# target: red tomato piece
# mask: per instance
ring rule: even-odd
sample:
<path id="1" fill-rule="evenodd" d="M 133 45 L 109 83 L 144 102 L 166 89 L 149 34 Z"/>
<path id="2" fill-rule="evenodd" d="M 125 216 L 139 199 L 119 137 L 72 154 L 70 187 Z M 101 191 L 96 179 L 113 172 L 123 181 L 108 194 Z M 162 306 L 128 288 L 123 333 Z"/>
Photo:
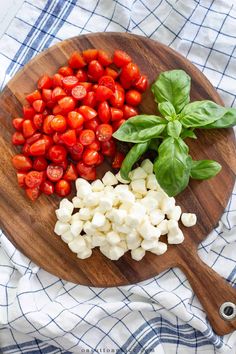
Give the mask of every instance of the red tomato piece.
<path id="1" fill-rule="evenodd" d="M 115 169 L 120 169 L 123 161 L 125 157 L 125 155 L 119 151 L 117 151 L 112 162 L 112 167 Z"/>
<path id="2" fill-rule="evenodd" d="M 125 91 L 121 84 L 119 82 L 115 82 L 115 90 L 116 90 L 120 91 L 124 93 Z"/>
<path id="3" fill-rule="evenodd" d="M 69 96 L 66 96 L 62 98 L 58 101 L 60 107 L 61 107 L 64 112 L 68 112 L 74 110 L 75 106 L 76 106 L 76 102 L 75 102 L 74 98 L 73 98 Z"/>
<path id="4" fill-rule="evenodd" d="M 38 197 L 39 197 L 40 193 L 39 187 L 34 187 L 36 188 L 26 188 L 25 191 L 27 196 L 30 200 L 34 202 Z"/>
<path id="5" fill-rule="evenodd" d="M 65 145 L 70 146 L 71 146 L 75 145 L 76 141 L 76 134 L 75 130 L 71 129 L 69 131 L 68 129 L 65 133 L 61 134 L 61 139 Z"/>
<path id="6" fill-rule="evenodd" d="M 88 66 L 88 73 L 93 81 L 98 81 L 100 77 L 104 75 L 104 71 L 103 66 L 96 60 L 94 60 L 90 62 Z"/>
<path id="7" fill-rule="evenodd" d="M 81 159 L 84 148 L 82 144 L 79 142 L 76 143 L 76 144 L 71 147 L 68 147 L 68 149 L 70 153 L 71 158 L 76 161 L 79 161 Z"/>
<path id="8" fill-rule="evenodd" d="M 96 106 L 97 100 L 96 102 L 96 97 L 95 92 L 91 91 L 87 93 L 87 94 L 82 101 L 82 105 L 88 106 L 92 108 L 94 108 Z"/>
<path id="9" fill-rule="evenodd" d="M 123 109 L 124 119 L 127 119 L 134 116 L 138 115 L 138 113 L 137 109 L 131 106 L 125 105 L 124 105 Z"/>
<path id="10" fill-rule="evenodd" d="M 104 159 L 104 156 L 100 153 L 98 153 L 98 159 L 96 164 L 94 165 L 97 166 L 103 163 Z"/>
<path id="11" fill-rule="evenodd" d="M 51 164 L 47 166 L 46 174 L 47 176 L 50 181 L 55 182 L 59 181 L 62 178 L 63 174 L 63 170 L 62 166 Z"/>
<path id="12" fill-rule="evenodd" d="M 58 196 L 63 197 L 64 197 L 70 194 L 71 190 L 71 186 L 70 182 L 66 181 L 68 180 L 62 179 L 56 183 L 55 187 L 55 191 Z"/>
<path id="13" fill-rule="evenodd" d="M 67 76 L 62 79 L 63 85 L 66 89 L 71 89 L 77 85 L 79 80 L 78 79 L 76 76 L 70 75 L 72 76 Z"/>
<path id="14" fill-rule="evenodd" d="M 146 75 L 141 75 L 139 79 L 135 82 L 134 87 L 139 91 L 142 93 L 145 92 L 148 86 L 148 80 Z"/>
<path id="15" fill-rule="evenodd" d="M 62 81 L 63 77 L 61 74 L 58 73 L 54 74 L 54 75 L 52 79 L 53 81 L 53 85 L 54 89 L 56 87 L 62 87 L 63 85 Z"/>
<path id="16" fill-rule="evenodd" d="M 95 165 L 97 163 L 99 155 L 99 153 L 95 150 L 88 148 L 86 148 L 83 153 L 83 162 L 88 165 L 91 166 L 91 165 Z"/>
<path id="17" fill-rule="evenodd" d="M 108 123 L 111 119 L 111 110 L 108 103 L 105 101 L 103 102 L 101 102 L 98 106 L 98 116 L 100 120 L 104 123 Z"/>
<path id="18" fill-rule="evenodd" d="M 70 57 L 68 61 L 70 67 L 74 69 L 79 69 L 84 67 L 85 65 L 86 67 L 86 63 L 84 59 L 81 54 L 77 51 L 75 51 Z"/>
<path id="19" fill-rule="evenodd" d="M 112 60 L 108 53 L 106 51 L 102 50 L 98 50 L 98 59 L 99 63 L 103 66 L 107 66 L 111 64 L 112 64 Z"/>
<path id="20" fill-rule="evenodd" d="M 14 118 L 12 122 L 12 124 L 15 129 L 20 131 L 21 129 L 22 131 L 22 127 L 24 119 L 22 118 Z"/>
<path id="21" fill-rule="evenodd" d="M 120 90 L 116 90 L 112 97 L 110 98 L 110 102 L 113 107 L 118 108 L 122 108 L 124 104 L 125 97 L 124 93 Z"/>
<path id="22" fill-rule="evenodd" d="M 110 157 L 114 157 L 116 153 L 116 145 L 114 140 L 112 139 L 108 140 L 110 141 L 102 142 L 101 145 L 101 151 L 103 155 Z"/>
<path id="23" fill-rule="evenodd" d="M 44 194 L 48 195 L 52 195 L 54 192 L 54 185 L 51 181 L 47 180 L 46 180 L 44 181 L 43 181 L 40 187 L 40 189 Z"/>
<path id="24" fill-rule="evenodd" d="M 87 94 L 86 88 L 85 87 L 81 85 L 79 85 L 75 86 L 72 90 L 71 93 L 74 99 L 75 98 L 77 100 L 81 100 L 85 98 Z"/>
<path id="25" fill-rule="evenodd" d="M 47 75 L 43 75 L 38 81 L 38 89 L 50 89 L 52 86 L 52 79 Z"/>
<path id="26" fill-rule="evenodd" d="M 60 134 L 57 132 L 55 132 L 52 137 L 53 138 L 53 142 L 56 144 L 63 144 L 63 141 L 61 139 L 61 134 Z"/>
<path id="27" fill-rule="evenodd" d="M 22 149 L 22 154 L 24 154 L 26 156 L 30 156 L 30 144 L 26 143 L 25 143 Z"/>
<path id="28" fill-rule="evenodd" d="M 69 76 L 73 75 L 73 69 L 68 66 L 63 66 L 59 68 L 58 73 L 63 76 Z"/>
<path id="29" fill-rule="evenodd" d="M 50 160 L 56 163 L 60 163 L 64 161 L 65 160 L 67 155 L 67 151 L 64 146 L 60 145 L 54 145 L 50 147 L 48 151 L 48 155 Z"/>
<path id="30" fill-rule="evenodd" d="M 33 107 L 36 112 L 41 113 L 44 111 L 45 107 L 46 106 L 44 101 L 40 99 L 41 100 L 35 100 L 32 104 Z"/>
<path id="31" fill-rule="evenodd" d="M 54 116 L 55 115 L 49 115 L 45 117 L 43 124 L 43 130 L 45 134 L 52 134 L 54 131 L 52 127 L 51 126 L 51 121 L 53 120 Z"/>
<path id="32" fill-rule="evenodd" d="M 87 129 L 91 129 L 91 130 L 95 131 L 98 125 L 101 123 L 97 117 L 96 117 L 93 119 L 89 120 L 84 123 L 84 127 Z"/>
<path id="33" fill-rule="evenodd" d="M 111 112 L 111 121 L 115 121 L 119 120 L 123 118 L 123 111 L 120 109 L 113 107 L 110 108 Z"/>
<path id="34" fill-rule="evenodd" d="M 30 158 L 22 154 L 18 154 L 14 156 L 13 155 L 12 161 L 14 168 L 21 171 L 27 171 L 31 169 L 32 167 L 32 162 Z"/>
<path id="35" fill-rule="evenodd" d="M 50 89 L 43 89 L 42 92 L 42 99 L 48 103 L 49 102 L 52 100 L 52 90 Z"/>
<path id="36" fill-rule="evenodd" d="M 122 67 L 121 77 L 123 77 L 123 79 L 133 83 L 138 80 L 140 76 L 140 72 L 138 67 L 136 63 L 131 62 Z"/>
<path id="37" fill-rule="evenodd" d="M 98 151 L 100 150 L 101 146 L 100 142 L 97 140 L 95 140 L 95 141 L 87 146 L 89 148 L 93 150 Z"/>
<path id="38" fill-rule="evenodd" d="M 113 91 L 107 87 L 105 86 L 100 86 L 100 84 L 96 90 L 95 95 L 97 96 L 95 96 L 97 101 L 105 101 L 110 99 L 113 95 Z"/>
<path id="39" fill-rule="evenodd" d="M 48 164 L 46 159 L 45 158 L 40 156 L 41 157 L 36 157 L 33 163 L 33 169 L 37 171 L 42 171 L 46 170 Z"/>
<path id="40" fill-rule="evenodd" d="M 95 134 L 93 130 L 88 129 L 84 129 L 84 130 L 80 132 L 79 137 L 79 141 L 82 145 L 87 146 L 85 145 L 90 145 L 91 143 L 95 141 Z"/>
<path id="41" fill-rule="evenodd" d="M 82 69 L 79 69 L 76 74 L 76 76 L 79 82 L 86 82 L 88 79 L 86 71 Z"/>
<path id="42" fill-rule="evenodd" d="M 61 162 L 56 164 L 62 167 L 64 171 L 67 169 L 68 165 L 68 160 L 66 159 Z"/>
<path id="43" fill-rule="evenodd" d="M 125 90 L 127 90 L 131 88 L 132 84 L 132 82 L 128 80 L 123 76 L 121 74 L 120 79 L 120 83 Z"/>
<path id="44" fill-rule="evenodd" d="M 83 57 L 87 64 L 88 63 L 92 61 L 92 60 L 96 60 L 98 55 L 98 50 L 96 49 L 86 49 L 88 50 L 84 50 L 83 53 L 82 51 Z"/>
<path id="45" fill-rule="evenodd" d="M 35 111 L 33 107 L 26 105 L 24 106 L 23 107 L 23 115 L 25 119 L 33 119 L 34 116 L 36 112 Z"/>
<path id="46" fill-rule="evenodd" d="M 31 171 L 29 172 L 28 172 L 25 178 L 25 183 L 28 188 L 34 188 L 39 187 L 43 180 L 43 177 L 42 172 L 36 171 Z"/>
<path id="47" fill-rule="evenodd" d="M 51 98 L 53 102 L 56 102 L 62 98 L 66 96 L 66 93 L 63 88 L 62 88 L 58 86 L 53 89 Z"/>
<path id="48" fill-rule="evenodd" d="M 105 142 L 111 139 L 113 131 L 112 128 L 112 126 L 108 124 L 101 124 L 97 127 L 96 131 L 96 135 L 97 139 L 101 142 Z"/>
<path id="49" fill-rule="evenodd" d="M 25 120 L 23 123 L 23 134 L 25 138 L 27 138 L 31 136 L 36 132 L 36 128 L 31 120 Z"/>
<path id="50" fill-rule="evenodd" d="M 89 120 L 95 118 L 97 116 L 97 112 L 92 108 L 88 106 L 83 105 L 78 108 L 78 112 L 82 114 L 85 120 Z"/>
<path id="51" fill-rule="evenodd" d="M 114 79 L 110 76 L 105 75 L 107 76 L 102 76 L 99 80 L 98 84 L 102 86 L 105 86 L 112 90 L 114 93 L 115 89 L 115 83 Z"/>
<path id="52" fill-rule="evenodd" d="M 19 187 L 24 188 L 25 186 L 25 181 L 24 183 L 26 174 L 25 172 L 17 172 L 17 180 Z"/>
<path id="53" fill-rule="evenodd" d="M 45 143 L 46 150 L 48 150 L 50 146 L 54 145 L 53 144 L 53 140 L 52 137 L 47 135 L 43 135 L 43 137 L 42 137 Z"/>
<path id="54" fill-rule="evenodd" d="M 116 50 L 114 51 L 113 60 L 114 64 L 118 67 L 124 67 L 122 66 L 126 65 L 131 62 L 132 59 L 131 58 L 127 53 L 121 50 Z"/>
<path id="55" fill-rule="evenodd" d="M 64 116 L 60 115 L 56 115 L 51 121 L 51 126 L 54 131 L 60 132 L 64 132 L 66 130 L 67 126 L 67 122 Z"/>
<path id="56" fill-rule="evenodd" d="M 40 91 L 36 90 L 26 96 L 27 101 L 28 101 L 31 105 L 34 101 L 39 100 L 41 99 L 41 95 Z"/>
<path id="57" fill-rule="evenodd" d="M 135 90 L 130 90 L 126 92 L 125 99 L 127 104 L 132 106 L 136 106 L 139 105 L 142 99 L 141 93 L 139 91 Z"/>
<path id="58" fill-rule="evenodd" d="M 21 132 L 15 132 L 12 136 L 12 143 L 15 145 L 23 145 L 25 142 L 25 138 Z"/>
<path id="59" fill-rule="evenodd" d="M 36 129 L 41 130 L 43 126 L 43 123 L 44 119 L 42 114 L 35 114 L 33 118 L 33 122 L 36 128 Z"/>
<path id="60" fill-rule="evenodd" d="M 93 86 L 94 85 L 90 82 L 79 82 L 78 85 L 83 86 L 86 90 L 88 92 L 92 90 Z"/>
<path id="61" fill-rule="evenodd" d="M 82 126 L 84 122 L 84 118 L 81 113 L 74 111 L 72 111 L 68 113 L 67 120 L 68 126 L 73 129 L 76 129 Z"/>
<path id="62" fill-rule="evenodd" d="M 114 121 L 112 125 L 113 131 L 114 132 L 119 129 L 119 128 L 126 120 L 125 119 L 121 119 L 121 120 Z"/>
<path id="63" fill-rule="evenodd" d="M 31 145 L 29 150 L 31 155 L 34 156 L 40 156 L 45 155 L 46 149 L 46 144 L 44 139 L 39 139 L 41 140 L 38 140 L 34 143 Z"/>
<path id="64" fill-rule="evenodd" d="M 31 145 L 32 144 L 41 138 L 41 133 L 36 133 L 34 134 L 26 140 L 27 144 Z"/>
<path id="65" fill-rule="evenodd" d="M 71 163 L 70 163 L 63 177 L 63 179 L 67 180 L 68 181 L 75 181 L 78 177 L 78 172 L 75 165 Z"/>
<path id="66" fill-rule="evenodd" d="M 79 176 L 87 180 L 95 180 L 96 178 L 96 168 L 91 166 L 86 165 L 84 162 L 80 161 L 81 162 L 78 162 L 76 166 Z"/>
<path id="67" fill-rule="evenodd" d="M 62 107 L 58 104 L 56 105 L 55 105 L 52 111 L 53 115 L 64 114 Z"/>
<path id="68" fill-rule="evenodd" d="M 119 74 L 118 72 L 113 69 L 109 67 L 106 67 L 105 70 L 105 72 L 104 72 L 106 76 L 110 76 L 111 77 L 115 80 L 116 80 Z"/>

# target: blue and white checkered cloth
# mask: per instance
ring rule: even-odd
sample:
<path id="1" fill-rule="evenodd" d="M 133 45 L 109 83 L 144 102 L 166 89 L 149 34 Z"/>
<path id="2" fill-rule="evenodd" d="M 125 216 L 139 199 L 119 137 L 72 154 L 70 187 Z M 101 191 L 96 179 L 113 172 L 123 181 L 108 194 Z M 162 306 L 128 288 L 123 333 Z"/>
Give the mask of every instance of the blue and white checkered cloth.
<path id="1" fill-rule="evenodd" d="M 18 251 L 14 247 L 4 235 L 0 233 L 1 246 L 0 251 L 0 353 L 93 353 L 145 353 L 190 354 L 235 353 L 236 343 L 236 332 L 222 337 L 217 336 L 213 331 L 199 302 L 182 272 L 177 269 L 171 269 L 150 280 L 134 285 L 108 289 L 79 286 L 64 281 L 40 269 Z M 0 87 L 4 87 L 6 83 L 21 67 L 42 50 L 63 39 L 84 33 L 102 31 L 115 31 L 136 33 L 161 41 L 170 46 L 185 56 L 207 76 L 228 106 L 235 105 L 236 91 L 236 12 L 230 0 L 100 0 L 25 0 L 4 34 L 0 40 Z M 232 197 L 219 225 L 199 247 L 199 254 L 204 261 L 235 287 L 236 280 L 236 189 Z"/>

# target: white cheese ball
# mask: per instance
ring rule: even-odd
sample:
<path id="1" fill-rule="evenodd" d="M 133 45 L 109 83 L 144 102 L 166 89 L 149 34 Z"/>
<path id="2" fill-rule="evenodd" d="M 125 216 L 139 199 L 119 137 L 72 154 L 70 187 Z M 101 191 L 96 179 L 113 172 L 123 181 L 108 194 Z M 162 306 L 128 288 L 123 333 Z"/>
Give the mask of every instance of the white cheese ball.
<path id="1" fill-rule="evenodd" d="M 140 202 L 145 207 L 148 214 L 152 211 L 156 209 L 158 206 L 158 202 L 155 198 L 150 196 L 147 196 L 143 198 Z"/>
<path id="2" fill-rule="evenodd" d="M 91 211 L 89 208 L 81 208 L 79 211 L 79 213 L 80 219 L 85 221 L 90 220 L 92 216 Z"/>
<path id="3" fill-rule="evenodd" d="M 157 227 L 159 230 L 162 236 L 163 235 L 164 235 L 168 233 L 168 221 L 169 220 L 165 219 L 164 220 L 160 222 L 157 226 Z"/>
<path id="4" fill-rule="evenodd" d="M 71 219 L 71 214 L 70 210 L 67 210 L 69 209 L 62 207 L 64 208 L 60 208 L 55 211 L 56 215 L 58 220 L 64 223 L 68 223 Z"/>
<path id="5" fill-rule="evenodd" d="M 123 248 L 119 246 L 114 246 L 110 248 L 109 254 L 109 258 L 112 260 L 117 260 L 123 256 L 125 252 Z"/>
<path id="6" fill-rule="evenodd" d="M 112 245 L 118 244 L 121 240 L 119 234 L 113 231 L 112 231 L 108 233 L 107 236 L 107 242 Z"/>
<path id="7" fill-rule="evenodd" d="M 144 179 L 135 179 L 137 180 L 133 180 L 130 185 L 134 193 L 139 193 L 143 195 L 145 195 L 147 193 L 146 184 Z"/>
<path id="8" fill-rule="evenodd" d="M 55 225 L 54 230 L 55 233 L 60 236 L 61 235 L 70 229 L 70 225 L 69 223 L 65 223 L 58 220 Z"/>
<path id="9" fill-rule="evenodd" d="M 150 221 L 152 224 L 153 225 L 157 226 L 159 224 L 165 219 L 165 215 L 161 210 L 157 209 L 153 210 L 152 210 L 149 215 Z"/>
<path id="10" fill-rule="evenodd" d="M 151 190 L 157 190 L 159 186 L 155 175 L 153 174 L 151 174 L 147 176 L 146 183 L 147 188 Z"/>
<path id="11" fill-rule="evenodd" d="M 179 206 L 175 206 L 174 208 L 170 210 L 167 214 L 168 219 L 172 219 L 178 221 L 180 218 L 181 214 L 182 210 L 181 212 L 181 207 Z"/>
<path id="12" fill-rule="evenodd" d="M 100 192 L 104 190 L 104 185 L 101 180 L 98 179 L 94 181 L 91 184 L 91 188 L 93 192 Z"/>
<path id="13" fill-rule="evenodd" d="M 141 164 L 141 168 L 149 175 L 153 173 L 153 163 L 148 159 L 144 159 L 146 160 L 143 160 Z"/>
<path id="14" fill-rule="evenodd" d="M 74 237 L 70 230 L 67 231 L 61 235 L 61 239 L 66 243 L 68 243 L 72 241 L 73 241 Z"/>
<path id="15" fill-rule="evenodd" d="M 112 226 L 111 225 L 111 224 L 107 218 L 105 224 L 101 227 L 98 228 L 98 230 L 106 233 L 106 232 L 110 231 Z"/>
<path id="16" fill-rule="evenodd" d="M 84 207 L 84 203 L 83 199 L 80 198 L 76 196 L 76 198 L 75 196 L 72 200 L 74 207 L 75 208 L 80 208 Z"/>
<path id="17" fill-rule="evenodd" d="M 151 240 L 144 239 L 141 244 L 141 247 L 145 250 L 149 250 L 154 248 L 157 247 L 158 241 L 159 240 L 153 239 L 149 239 Z"/>
<path id="18" fill-rule="evenodd" d="M 131 250 L 131 255 L 132 259 L 138 261 L 142 260 L 145 255 L 145 251 L 142 247 L 138 247 L 138 248 Z"/>
<path id="19" fill-rule="evenodd" d="M 116 175 L 117 180 L 121 183 L 124 184 L 128 184 L 129 182 L 129 181 L 122 178 L 120 172 L 120 170 Z"/>
<path id="20" fill-rule="evenodd" d="M 92 193 L 92 189 L 90 184 L 88 182 L 85 184 L 81 184 L 77 189 L 77 196 L 81 198 L 82 199 L 87 196 L 87 195 Z"/>
<path id="21" fill-rule="evenodd" d="M 77 257 L 80 259 L 84 259 L 89 258 L 92 254 L 92 250 L 90 248 L 86 247 L 85 248 L 77 253 Z"/>
<path id="22" fill-rule="evenodd" d="M 86 195 L 83 200 L 85 206 L 91 208 L 98 206 L 100 198 L 100 197 L 99 193 L 93 192 L 91 193 Z"/>
<path id="23" fill-rule="evenodd" d="M 98 247 L 103 246 L 107 244 L 108 244 L 105 234 L 101 233 L 103 232 L 96 231 L 93 235 L 92 240 L 92 247 Z"/>
<path id="24" fill-rule="evenodd" d="M 83 229 L 86 235 L 90 236 L 94 236 L 92 235 L 94 234 L 96 230 L 94 226 L 92 225 L 91 221 L 86 221 L 83 226 Z"/>
<path id="25" fill-rule="evenodd" d="M 166 197 L 162 199 L 161 204 L 161 208 L 164 213 L 167 214 L 175 207 L 175 199 L 173 197 L 169 198 L 171 197 Z"/>
<path id="26" fill-rule="evenodd" d="M 183 213 L 181 217 L 181 220 L 184 226 L 189 227 L 193 226 L 195 225 L 197 221 L 197 217 L 196 214 L 190 213 Z"/>
<path id="27" fill-rule="evenodd" d="M 73 214 L 70 221 L 71 225 L 74 221 L 76 221 L 80 220 L 80 215 L 78 211 L 77 213 Z"/>
<path id="28" fill-rule="evenodd" d="M 68 209 L 68 211 L 71 215 L 73 213 L 74 207 L 73 203 L 68 200 L 69 199 L 63 198 L 65 199 L 62 199 L 59 205 L 59 209 L 64 208 Z"/>
<path id="29" fill-rule="evenodd" d="M 75 235 L 75 237 L 80 235 L 83 228 L 84 222 L 80 220 L 78 220 L 74 221 L 72 224 L 71 222 L 70 230 L 73 235 L 74 237 Z"/>
<path id="30" fill-rule="evenodd" d="M 137 167 L 137 168 L 133 170 L 129 173 L 129 177 L 131 180 L 132 181 L 141 179 L 145 179 L 147 176 L 147 174 L 143 168 L 139 167 Z"/>
<path id="31" fill-rule="evenodd" d="M 149 250 L 151 252 L 157 255 L 161 255 L 165 253 L 167 250 L 167 244 L 163 242 L 161 242 L 159 241 L 156 246 L 156 247 Z"/>
<path id="32" fill-rule="evenodd" d="M 168 242 L 170 244 L 179 244 L 183 242 L 184 240 L 184 236 L 182 231 L 180 230 L 182 229 L 178 229 L 178 231 L 174 232 L 169 232 L 167 236 Z"/>
<path id="33" fill-rule="evenodd" d="M 103 182 L 105 186 L 112 186 L 117 184 L 118 182 L 117 178 L 115 176 L 112 172 L 108 171 L 109 172 L 106 172 L 102 179 L 102 183 Z"/>
<path id="34" fill-rule="evenodd" d="M 77 253 L 82 251 L 87 248 L 86 242 L 85 241 L 83 237 L 84 236 L 79 236 L 75 238 L 68 244 L 68 245 L 72 252 Z"/>
<path id="35" fill-rule="evenodd" d="M 106 222 L 106 218 L 103 213 L 96 212 L 93 217 L 91 223 L 93 227 L 98 228 L 104 226 Z"/>

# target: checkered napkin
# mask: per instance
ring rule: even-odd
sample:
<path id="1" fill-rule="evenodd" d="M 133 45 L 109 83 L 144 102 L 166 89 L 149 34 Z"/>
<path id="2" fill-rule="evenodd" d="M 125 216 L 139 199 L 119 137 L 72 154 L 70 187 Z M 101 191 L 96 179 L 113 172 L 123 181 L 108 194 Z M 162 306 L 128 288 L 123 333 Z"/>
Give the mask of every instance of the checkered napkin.
<path id="1" fill-rule="evenodd" d="M 3 353 L 79 353 L 87 352 L 104 353 L 147 353 L 151 352 L 172 354 L 221 353 L 234 353 L 236 346 L 236 332 L 222 337 L 217 336 L 213 331 L 199 302 L 181 271 L 174 268 L 144 282 L 133 285 L 106 289 L 80 286 L 63 281 L 39 268 L 14 248 L 5 236 L 1 233 L 0 264 L 0 348 Z M 136 33 L 161 41 L 175 49 L 197 66 L 209 79 L 219 92 L 226 105 L 235 105 L 236 91 L 236 12 L 231 1 L 217 0 L 155 0 L 60 0 L 28 0 L 23 3 L 0 40 L 0 84 L 2 89 L 6 83 L 21 67 L 42 50 L 63 39 L 84 33 L 102 31 L 115 31 Z M 206 263 L 233 285 L 236 281 L 236 188 L 219 225 L 199 247 L 199 255 Z"/>

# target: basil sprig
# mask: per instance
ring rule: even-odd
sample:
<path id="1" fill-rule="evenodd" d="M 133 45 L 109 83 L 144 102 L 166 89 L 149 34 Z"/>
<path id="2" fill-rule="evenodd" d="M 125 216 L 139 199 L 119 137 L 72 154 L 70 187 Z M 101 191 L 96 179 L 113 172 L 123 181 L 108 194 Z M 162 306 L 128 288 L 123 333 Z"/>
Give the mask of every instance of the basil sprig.
<path id="1" fill-rule="evenodd" d="M 127 142 L 131 142 L 135 144 L 126 156 L 121 167 L 121 176 L 125 179 L 129 179 L 129 174 L 134 164 L 149 149 L 153 149 L 157 154 L 154 163 L 154 171 L 158 182 L 169 196 L 175 196 L 185 189 L 189 182 L 190 178 L 201 180 L 212 178 L 219 173 L 221 169 L 221 165 L 215 161 L 211 160 L 204 160 L 194 161 L 189 154 L 189 149 L 183 139 L 189 138 L 198 139 L 193 129 L 200 128 L 204 129 L 227 128 L 236 125 L 236 109 L 223 107 L 209 100 L 198 101 L 190 102 L 190 88 L 191 80 L 188 74 L 182 70 L 172 70 L 160 74 L 158 78 L 153 84 L 151 89 L 159 111 L 162 116 L 150 115 L 138 115 L 127 120 L 113 135 L 116 139 Z"/>

